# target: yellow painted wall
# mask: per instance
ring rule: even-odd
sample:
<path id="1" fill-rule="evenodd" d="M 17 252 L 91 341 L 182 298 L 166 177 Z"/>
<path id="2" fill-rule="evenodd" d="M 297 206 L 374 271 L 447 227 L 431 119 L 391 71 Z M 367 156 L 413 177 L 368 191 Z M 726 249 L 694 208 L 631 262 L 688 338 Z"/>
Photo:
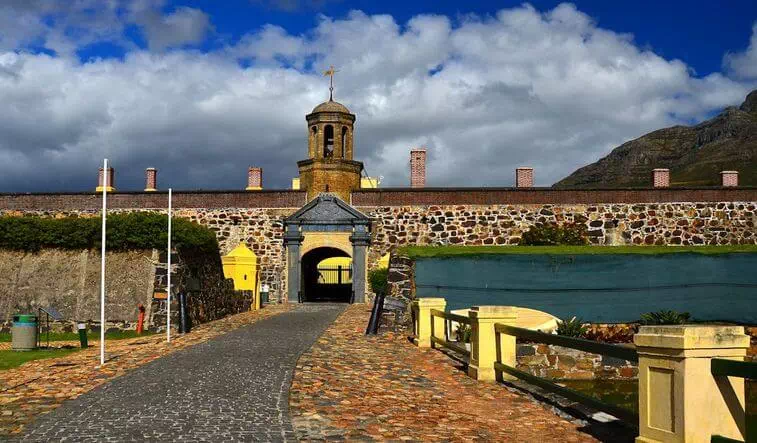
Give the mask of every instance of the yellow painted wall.
<path id="1" fill-rule="evenodd" d="M 380 180 L 378 178 L 374 177 L 361 177 L 361 182 L 360 187 L 364 189 L 373 189 L 378 188 L 380 184 Z"/>

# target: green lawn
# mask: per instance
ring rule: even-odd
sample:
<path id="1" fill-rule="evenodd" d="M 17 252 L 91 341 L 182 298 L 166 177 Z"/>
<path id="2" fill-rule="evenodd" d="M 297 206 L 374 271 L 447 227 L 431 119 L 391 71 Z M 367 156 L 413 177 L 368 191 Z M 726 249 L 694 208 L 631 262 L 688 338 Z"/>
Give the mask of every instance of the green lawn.
<path id="1" fill-rule="evenodd" d="M 399 248 L 398 253 L 407 255 L 412 258 L 433 258 L 471 256 L 498 254 L 546 254 L 550 255 L 619 254 L 639 254 L 650 255 L 680 253 L 693 253 L 709 255 L 718 254 L 743 253 L 757 253 L 757 245 L 709 246 L 519 246 L 410 246 Z"/>
<path id="2" fill-rule="evenodd" d="M 153 334 L 153 332 L 145 331 L 140 335 L 135 332 L 137 331 L 129 330 L 127 331 L 106 332 L 106 340 L 119 340 L 151 335 Z M 50 341 L 78 341 L 79 339 L 78 333 L 56 333 L 50 332 Z M 11 342 L 11 333 L 0 333 L 0 342 Z M 88 335 L 88 340 L 99 340 L 101 334 L 89 332 Z M 47 341 L 47 334 L 42 332 L 40 339 L 43 343 Z"/>
<path id="3" fill-rule="evenodd" d="M 29 361 L 49 358 L 62 357 L 70 354 L 79 350 L 79 348 L 68 348 L 66 349 L 41 349 L 30 351 L 22 351 L 4 350 L 0 351 L 0 370 L 5 370 L 17 367 Z"/>

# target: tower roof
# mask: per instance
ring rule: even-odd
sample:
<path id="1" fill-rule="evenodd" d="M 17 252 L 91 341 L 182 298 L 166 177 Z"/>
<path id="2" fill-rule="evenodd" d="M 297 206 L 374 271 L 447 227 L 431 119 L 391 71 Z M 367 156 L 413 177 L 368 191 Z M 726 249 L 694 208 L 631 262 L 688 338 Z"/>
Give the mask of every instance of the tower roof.
<path id="1" fill-rule="evenodd" d="M 350 110 L 342 104 L 332 100 L 329 100 L 318 105 L 313 109 L 312 113 L 325 112 L 338 112 L 342 113 L 351 114 Z"/>

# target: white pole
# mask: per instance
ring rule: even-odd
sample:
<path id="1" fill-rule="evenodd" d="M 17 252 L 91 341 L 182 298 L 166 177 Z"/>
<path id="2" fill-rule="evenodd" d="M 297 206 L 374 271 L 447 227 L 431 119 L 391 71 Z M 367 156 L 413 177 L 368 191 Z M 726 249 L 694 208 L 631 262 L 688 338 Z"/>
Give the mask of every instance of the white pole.
<path id="1" fill-rule="evenodd" d="M 109 185 L 108 160 L 104 158 L 103 169 L 102 192 L 102 221 L 101 244 L 101 280 L 100 284 L 101 294 L 100 331 L 100 364 L 104 366 L 105 360 L 105 274 L 105 262 L 106 240 L 106 222 L 107 200 L 107 189 Z"/>
<path id="2" fill-rule="evenodd" d="M 168 270 L 167 271 L 167 342 L 170 343 L 171 335 L 171 245 L 172 223 L 171 219 L 172 215 L 172 190 L 170 187 L 168 190 L 168 240 L 167 263 Z"/>

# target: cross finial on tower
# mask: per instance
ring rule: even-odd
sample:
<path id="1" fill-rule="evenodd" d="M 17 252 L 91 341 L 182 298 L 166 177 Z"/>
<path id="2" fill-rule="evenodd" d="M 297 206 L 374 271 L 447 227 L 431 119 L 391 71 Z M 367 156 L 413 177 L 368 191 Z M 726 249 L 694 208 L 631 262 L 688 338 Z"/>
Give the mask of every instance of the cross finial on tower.
<path id="1" fill-rule="evenodd" d="M 334 74 L 339 71 L 334 69 L 336 68 L 332 65 L 330 65 L 329 69 L 323 72 L 323 76 L 329 76 L 330 78 L 330 88 L 329 86 L 330 96 L 329 101 L 333 101 L 333 84 Z"/>

